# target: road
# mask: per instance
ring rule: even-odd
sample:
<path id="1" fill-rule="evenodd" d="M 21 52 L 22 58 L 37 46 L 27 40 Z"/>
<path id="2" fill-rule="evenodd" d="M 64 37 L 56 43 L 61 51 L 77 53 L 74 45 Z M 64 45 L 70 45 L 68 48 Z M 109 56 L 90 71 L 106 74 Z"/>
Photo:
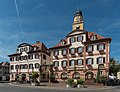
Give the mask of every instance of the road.
<path id="1" fill-rule="evenodd" d="M 98 90 L 93 89 L 95 90 L 86 90 L 88 89 L 80 90 L 70 90 L 72 89 L 68 90 L 67 88 L 67 90 L 53 89 L 47 89 L 39 88 L 25 87 L 12 86 L 12 85 L 5 83 L 0 83 L 0 92 L 57 92 L 55 91 L 60 92 L 120 92 L 120 87 L 117 87 L 113 89 L 103 89 L 105 90 L 101 89 L 100 91 L 100 89 Z"/>

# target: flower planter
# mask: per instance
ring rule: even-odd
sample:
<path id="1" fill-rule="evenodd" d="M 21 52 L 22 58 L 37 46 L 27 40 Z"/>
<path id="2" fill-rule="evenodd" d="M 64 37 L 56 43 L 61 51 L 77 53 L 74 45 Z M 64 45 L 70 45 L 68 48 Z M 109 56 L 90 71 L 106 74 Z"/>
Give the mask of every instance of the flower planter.
<path id="1" fill-rule="evenodd" d="M 82 86 L 79 84 L 78 83 L 77 88 L 80 88 Z"/>
<path id="2" fill-rule="evenodd" d="M 66 87 L 68 88 L 72 87 L 68 84 L 66 84 Z"/>

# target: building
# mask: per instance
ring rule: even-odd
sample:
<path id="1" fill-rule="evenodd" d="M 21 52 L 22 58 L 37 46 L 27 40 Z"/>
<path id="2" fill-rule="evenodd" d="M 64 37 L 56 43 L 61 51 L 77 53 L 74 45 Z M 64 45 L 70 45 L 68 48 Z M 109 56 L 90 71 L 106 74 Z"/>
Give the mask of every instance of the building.
<path id="1" fill-rule="evenodd" d="M 42 76 L 41 79 L 42 80 L 48 80 L 49 78 L 49 68 L 46 69 L 47 65 L 48 67 L 50 63 L 50 55 L 47 48 L 42 42 L 36 41 L 36 43 L 32 45 L 27 43 L 23 43 L 18 46 L 16 53 L 8 55 L 10 58 L 10 81 L 14 81 L 20 79 L 24 81 L 26 80 L 30 80 L 32 73 L 33 72 L 37 72 Z M 46 67 L 43 67 L 44 66 Z"/>
<path id="2" fill-rule="evenodd" d="M 79 10 L 77 10 L 74 16 L 74 20 L 72 24 L 72 32 L 71 32 L 67 35 L 65 39 L 60 40 L 56 46 L 50 48 L 52 60 L 54 64 L 54 69 L 55 77 L 59 80 L 66 78 L 78 78 L 80 77 L 86 80 L 92 80 L 94 77 L 95 79 L 97 75 L 98 67 L 100 70 L 100 74 L 103 75 L 107 76 L 108 75 L 109 65 L 110 50 L 110 46 L 111 38 L 106 38 L 98 34 L 93 32 L 89 32 L 85 30 L 84 25 L 83 16 L 81 11 Z"/>
<path id="3" fill-rule="evenodd" d="M 9 66 L 10 66 L 9 62 L 1 62 L 0 65 L 0 81 L 8 81 L 10 77 L 9 76 Z"/>

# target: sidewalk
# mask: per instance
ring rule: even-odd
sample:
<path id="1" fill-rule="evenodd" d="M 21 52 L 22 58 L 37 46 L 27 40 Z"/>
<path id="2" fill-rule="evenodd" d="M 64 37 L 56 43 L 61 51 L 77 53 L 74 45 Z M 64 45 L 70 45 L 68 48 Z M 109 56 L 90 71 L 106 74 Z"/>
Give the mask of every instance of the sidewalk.
<path id="1" fill-rule="evenodd" d="M 97 85 L 85 85 L 88 87 L 86 88 L 81 87 L 83 88 L 66 88 L 66 86 L 64 82 L 56 83 L 48 83 L 42 82 L 41 81 L 40 86 L 33 86 L 29 84 L 19 84 L 15 82 L 14 83 L 10 83 L 10 85 L 14 86 L 23 87 L 27 87 L 36 88 L 49 89 L 63 90 L 96 90 L 107 89 L 111 89 L 111 87 L 107 86 L 100 86 L 102 85 L 98 86 L 99 85 L 95 86 Z"/>

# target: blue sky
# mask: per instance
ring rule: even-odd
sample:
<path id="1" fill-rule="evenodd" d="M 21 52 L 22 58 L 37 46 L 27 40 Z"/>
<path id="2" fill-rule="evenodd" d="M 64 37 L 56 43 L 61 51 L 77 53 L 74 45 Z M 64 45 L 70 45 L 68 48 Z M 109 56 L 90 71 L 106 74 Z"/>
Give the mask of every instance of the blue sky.
<path id="1" fill-rule="evenodd" d="M 19 44 L 24 42 L 28 43 L 33 44 L 38 40 L 44 43 L 47 47 L 51 47 L 53 46 L 63 38 L 70 32 L 72 31 L 72 27 L 73 17 L 77 7 L 83 12 L 83 16 L 86 30 L 91 32 L 95 32 L 101 35 L 106 37 L 110 37 L 113 39 L 111 43 L 111 56 L 116 58 L 119 62 L 120 60 L 120 51 L 119 46 L 120 48 L 120 42 L 119 38 L 120 34 L 120 4 L 119 6 L 120 2 L 119 0 L 16 0 L 17 2 L 17 6 L 18 10 L 17 12 L 14 0 L 0 0 L 0 61 L 9 61 L 9 59 L 7 56 L 8 54 L 15 53 L 16 49 Z M 19 23 L 21 22 L 21 28 L 19 24 Z M 20 21 L 19 19 L 20 16 Z"/>

